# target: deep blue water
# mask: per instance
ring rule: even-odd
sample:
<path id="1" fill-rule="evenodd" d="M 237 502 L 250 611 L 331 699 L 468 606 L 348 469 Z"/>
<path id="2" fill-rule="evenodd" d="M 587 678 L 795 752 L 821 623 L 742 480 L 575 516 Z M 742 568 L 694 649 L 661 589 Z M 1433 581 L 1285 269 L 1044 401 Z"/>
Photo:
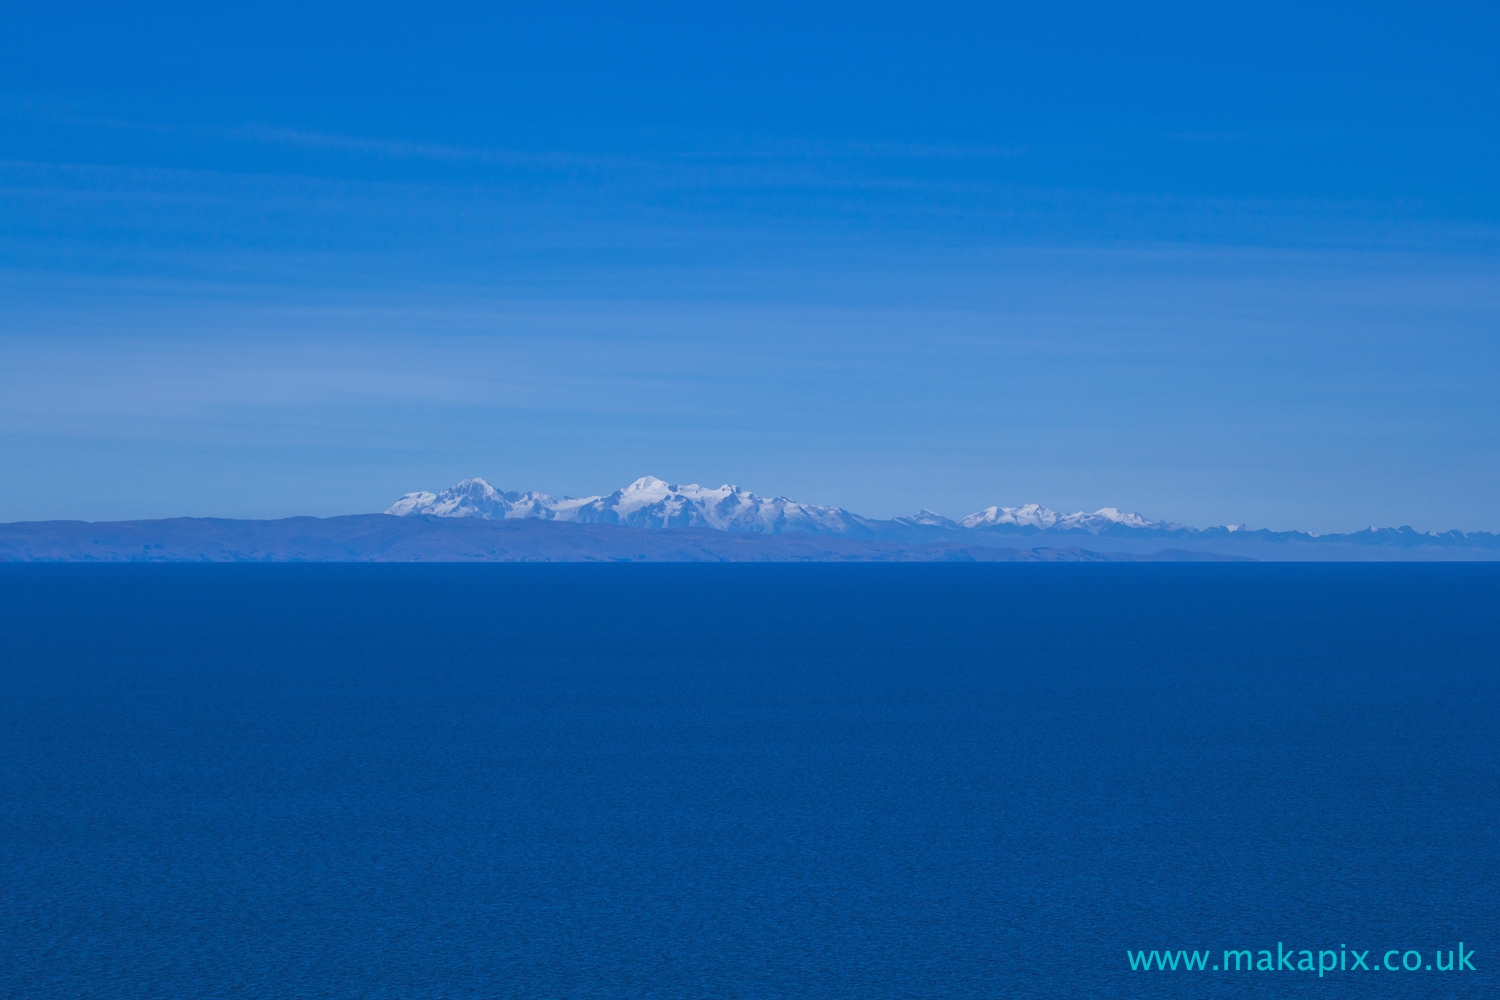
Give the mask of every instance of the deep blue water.
<path id="1" fill-rule="evenodd" d="M 1495 996 L 1500 977 L 1500 566 L 1078 565 L 1012 566 L 30 566 L 0 566 L 0 990 L 7 997 L 618 997 Z M 1475 972 L 1130 972 L 1126 950 L 1260 948 L 1390 950 L 1453 950 L 1462 939 Z"/>

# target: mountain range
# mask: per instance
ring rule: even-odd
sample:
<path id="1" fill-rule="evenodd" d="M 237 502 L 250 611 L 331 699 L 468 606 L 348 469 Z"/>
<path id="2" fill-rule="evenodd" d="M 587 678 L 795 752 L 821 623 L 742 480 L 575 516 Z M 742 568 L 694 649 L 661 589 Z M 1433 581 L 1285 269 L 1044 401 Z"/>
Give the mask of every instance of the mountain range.
<path id="1" fill-rule="evenodd" d="M 406 494 L 384 513 L 401 516 L 420 514 L 491 519 L 534 519 L 624 525 L 646 528 L 705 528 L 736 533 L 799 534 L 854 538 L 876 538 L 871 521 L 841 508 L 800 503 L 783 497 L 765 498 L 730 484 L 712 490 L 695 484 L 678 486 L 647 475 L 608 495 L 581 498 L 559 497 L 534 491 L 523 493 L 498 491 L 483 479 L 469 478 L 440 493 L 418 492 Z"/>
<path id="2" fill-rule="evenodd" d="M 697 528 L 744 534 L 799 535 L 923 544 L 1011 546 L 1027 542 L 1098 548 L 1105 539 L 1111 552 L 1147 554 L 1168 548 L 1192 552 L 1214 552 L 1260 559 L 1500 559 L 1500 536 L 1485 532 L 1419 532 L 1407 527 L 1319 535 L 1296 531 L 1275 532 L 1236 524 L 1198 528 L 1105 507 L 1092 512 L 1063 513 L 1033 502 L 1017 506 L 991 506 L 955 520 L 929 510 L 887 520 L 868 518 L 841 507 L 812 504 L 781 497 L 766 498 L 732 484 L 710 489 L 696 484 L 678 485 L 647 475 L 609 494 L 575 498 L 536 492 L 503 492 L 476 477 L 439 492 L 406 493 L 384 513 L 395 515 L 507 520 L 524 519 L 621 525 L 647 529 Z"/>
<path id="3" fill-rule="evenodd" d="M 971 529 L 1007 526 L 1097 534 L 1114 526 L 1169 531 L 1182 527 L 1111 508 L 1066 515 L 1032 502 L 1018 507 L 992 506 L 955 522 L 929 510 L 887 522 L 869 519 L 840 507 L 809 504 L 782 497 L 766 498 L 732 484 L 710 489 L 696 484 L 678 485 L 647 475 L 612 493 L 581 498 L 561 497 L 539 492 L 501 492 L 481 478 L 469 478 L 439 493 L 409 492 L 384 512 L 396 516 L 424 515 L 494 519 L 534 519 L 627 525 L 648 528 L 708 528 L 720 531 L 777 534 L 789 533 L 852 538 L 876 538 L 891 533 L 887 525 Z"/>
<path id="4" fill-rule="evenodd" d="M 534 562 L 538 561 L 1037 562 L 1276 560 L 1281 561 L 1500 561 L 1500 536 L 1484 532 L 1421 533 L 1407 527 L 1318 535 L 1227 525 L 1200 529 L 1106 507 L 1092 512 L 1062 513 L 1034 503 L 1011 507 L 992 506 L 955 520 L 929 510 L 885 520 L 866 517 L 843 508 L 761 496 L 735 486 L 676 485 L 647 476 L 609 494 L 578 498 L 497 490 L 482 479 L 468 479 L 438 493 L 408 492 L 383 513 L 260 520 L 189 518 L 112 522 L 48 521 L 0 524 L 0 562 Z"/>

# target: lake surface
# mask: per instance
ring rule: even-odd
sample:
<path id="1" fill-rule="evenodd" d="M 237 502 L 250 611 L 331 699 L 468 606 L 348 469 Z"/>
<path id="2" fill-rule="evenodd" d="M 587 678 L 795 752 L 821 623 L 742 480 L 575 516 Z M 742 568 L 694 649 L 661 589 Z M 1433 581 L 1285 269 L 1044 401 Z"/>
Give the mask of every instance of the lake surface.
<path id="1" fill-rule="evenodd" d="M 518 566 L 42 566 L 0 565 L 0 995 L 8 997 L 612 997 L 1493 996 L 1500 978 L 1500 565 Z M 1389 952 L 1399 971 L 1131 971 L 1126 951 L 1276 949 Z M 1475 970 L 1401 970 L 1414 949 L 1421 967 L 1463 941 Z"/>

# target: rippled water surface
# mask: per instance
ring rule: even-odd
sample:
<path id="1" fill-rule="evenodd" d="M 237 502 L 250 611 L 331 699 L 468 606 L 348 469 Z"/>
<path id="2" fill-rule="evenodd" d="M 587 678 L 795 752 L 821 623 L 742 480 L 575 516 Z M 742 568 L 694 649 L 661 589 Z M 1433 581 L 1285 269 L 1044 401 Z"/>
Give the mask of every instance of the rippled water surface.
<path id="1" fill-rule="evenodd" d="M 1500 566 L 1213 565 L 871 566 L 34 566 L 0 565 L 0 995 L 12 997 L 596 997 L 1495 996 L 1500 978 Z M 1331 949 L 1432 953 L 1464 941 L 1474 972 L 1131 972 L 1126 950 Z"/>

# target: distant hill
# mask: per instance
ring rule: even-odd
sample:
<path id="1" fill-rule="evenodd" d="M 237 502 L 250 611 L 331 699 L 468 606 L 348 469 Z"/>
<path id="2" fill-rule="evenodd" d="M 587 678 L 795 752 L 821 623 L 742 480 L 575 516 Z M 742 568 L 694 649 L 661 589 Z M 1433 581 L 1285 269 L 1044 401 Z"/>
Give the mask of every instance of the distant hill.
<path id="1" fill-rule="evenodd" d="M 47 521 L 0 524 L 0 560 L 18 562 L 753 562 L 1061 562 L 1214 560 L 1222 557 L 1203 553 L 1165 552 L 1146 554 L 1105 553 L 1069 546 L 999 546 L 830 537 L 807 534 L 734 533 L 704 528 L 654 529 L 614 524 L 559 522 L 534 519 L 496 519 L 372 514 L 325 518 L 300 517 L 276 520 L 189 518 L 112 522 Z"/>

